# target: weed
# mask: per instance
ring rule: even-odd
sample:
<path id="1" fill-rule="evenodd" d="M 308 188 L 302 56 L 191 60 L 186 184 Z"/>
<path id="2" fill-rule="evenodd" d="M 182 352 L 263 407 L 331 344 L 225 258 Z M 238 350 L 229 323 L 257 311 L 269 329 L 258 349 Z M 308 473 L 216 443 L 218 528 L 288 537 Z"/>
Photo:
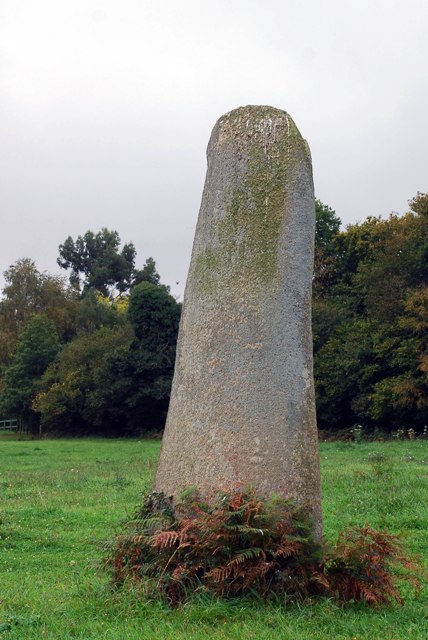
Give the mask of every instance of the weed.
<path id="1" fill-rule="evenodd" d="M 373 463 L 380 463 L 385 462 L 386 458 L 384 453 L 382 452 L 373 451 L 368 453 L 367 458 L 368 462 Z"/>
<path id="2" fill-rule="evenodd" d="M 120 474 L 116 474 L 115 478 L 111 481 L 111 485 L 114 487 L 121 489 L 128 487 L 134 484 L 135 483 L 131 480 Z"/>
<path id="3" fill-rule="evenodd" d="M 364 436 L 364 430 L 362 426 L 363 425 L 356 425 L 350 429 L 350 432 L 353 438 L 353 440 L 356 444 L 360 444 L 363 442 Z"/>
<path id="4" fill-rule="evenodd" d="M 407 453 L 403 455 L 403 461 L 408 462 L 414 462 L 416 460 L 415 456 L 412 455 L 408 453 Z"/>

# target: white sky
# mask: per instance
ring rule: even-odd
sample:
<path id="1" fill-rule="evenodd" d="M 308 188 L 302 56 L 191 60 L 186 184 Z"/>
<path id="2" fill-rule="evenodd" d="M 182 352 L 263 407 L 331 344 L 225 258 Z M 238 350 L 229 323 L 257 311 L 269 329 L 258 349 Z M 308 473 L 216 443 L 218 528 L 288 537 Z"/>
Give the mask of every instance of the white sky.
<path id="1" fill-rule="evenodd" d="M 213 124 L 224 113 L 243 104 L 269 104 L 288 111 L 312 149 L 316 195 L 335 210 L 345 224 L 376 215 L 407 211 L 407 201 L 419 191 L 428 192 L 428 0 L 217 0 L 208 3 L 203 0 L 0 0 L 0 203 L 1 209 L 0 272 L 21 257 L 33 257 L 39 269 L 56 272 L 57 247 L 67 238 L 106 227 L 118 230 L 123 242 L 134 241 L 140 267 L 148 256 L 154 256 L 163 282 L 171 285 L 174 294 L 183 293 L 206 168 L 205 151 Z"/>

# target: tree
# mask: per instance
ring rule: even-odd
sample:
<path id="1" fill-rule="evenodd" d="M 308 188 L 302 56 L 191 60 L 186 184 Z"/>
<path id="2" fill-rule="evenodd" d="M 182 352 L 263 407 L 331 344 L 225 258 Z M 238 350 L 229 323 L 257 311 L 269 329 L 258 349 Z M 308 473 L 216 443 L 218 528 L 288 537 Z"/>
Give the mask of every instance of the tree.
<path id="1" fill-rule="evenodd" d="M 164 358 L 169 358 L 169 363 L 173 362 L 175 355 L 175 346 L 181 310 L 181 306 L 164 286 L 157 286 L 149 282 L 142 282 L 133 288 L 130 295 L 128 313 L 136 337 L 145 348 L 152 352 L 162 353 Z"/>
<path id="2" fill-rule="evenodd" d="M 420 268 L 422 262 L 423 246 L 426 242 L 428 231 L 428 218 L 425 220 L 411 212 L 401 216 L 392 213 L 387 220 L 378 220 L 372 229 L 374 236 L 370 243 L 370 247 L 364 258 L 360 259 L 353 278 L 354 287 L 362 299 L 366 315 L 371 318 L 386 322 L 393 322 L 402 312 L 409 291 L 423 282 L 423 272 Z"/>
<path id="3" fill-rule="evenodd" d="M 346 429 L 361 421 L 361 417 L 366 413 L 367 400 L 371 387 L 372 382 L 378 371 L 373 351 L 372 329 L 369 323 L 364 319 L 356 317 L 350 321 L 343 322 L 335 330 L 314 358 L 314 370 L 316 385 L 318 419 L 320 428 L 333 429 Z"/>
<path id="4" fill-rule="evenodd" d="M 83 333 L 66 345 L 44 374 L 40 390 L 33 404 L 33 408 L 40 413 L 44 429 L 68 433 L 96 433 L 106 435 L 128 435 L 162 428 L 168 404 L 173 372 L 180 311 L 180 306 L 164 287 L 147 282 L 134 286 L 130 295 L 126 320 L 116 326 L 100 328 L 90 333 Z"/>
<path id="5" fill-rule="evenodd" d="M 98 424 L 93 408 L 92 396 L 97 393 L 97 379 L 98 371 L 103 368 L 106 360 L 118 351 L 127 352 L 132 338 L 132 331 L 129 323 L 118 327 L 102 327 L 90 333 L 81 334 L 63 348 L 56 359 L 45 371 L 39 387 L 39 392 L 33 402 L 33 409 L 41 414 L 41 422 L 45 430 L 70 434 L 99 432 L 105 434 L 110 432 L 109 424 Z M 107 384 L 115 382 L 119 373 L 115 371 Z"/>
<path id="6" fill-rule="evenodd" d="M 335 282 L 337 277 L 336 273 L 338 256 L 338 251 L 337 240 L 341 224 L 340 218 L 336 214 L 328 205 L 323 204 L 320 200 L 316 200 L 315 207 L 316 222 L 315 237 L 314 271 L 313 288 L 313 295 L 315 299 L 319 299 L 328 288 Z"/>
<path id="7" fill-rule="evenodd" d="M 386 430 L 409 424 L 420 428 L 428 422 L 427 336 L 428 234 L 428 194 L 419 194 L 409 203 L 412 210 L 401 216 L 392 213 L 387 220 L 370 216 L 362 223 L 348 226 L 345 231 L 327 235 L 327 243 L 320 232 L 318 239 L 322 247 L 329 246 L 330 256 L 320 250 L 317 254 L 320 260 L 318 272 L 322 277 L 317 281 L 317 269 L 314 284 L 313 324 L 314 342 L 314 370 L 318 401 L 317 405 L 318 421 L 321 428 L 346 428 L 357 422 L 368 427 L 379 426 Z M 331 276 L 326 283 L 325 273 Z"/>
<path id="8" fill-rule="evenodd" d="M 108 327 L 112 328 L 122 325 L 126 317 L 126 311 L 128 304 L 128 298 L 125 296 L 119 296 L 113 299 L 105 296 L 93 290 L 88 290 L 83 297 L 79 299 L 78 303 L 75 307 L 75 313 L 73 319 L 75 332 L 78 336 L 82 333 L 91 333 L 103 327 Z"/>
<path id="9" fill-rule="evenodd" d="M 423 218 L 428 218 L 428 193 L 424 193 L 418 192 L 414 198 L 409 201 L 410 210 L 419 216 Z"/>
<path id="10" fill-rule="evenodd" d="M 66 339 L 70 337 L 73 331 L 73 318 L 75 310 L 76 298 L 75 294 L 65 283 L 63 278 L 38 271 L 34 262 L 27 257 L 18 261 L 4 272 L 5 284 L 3 291 L 3 297 L 0 303 L 0 363 L 4 365 L 8 364 L 15 349 L 19 333 L 20 333 L 34 314 L 43 314 L 52 321 L 60 337 Z"/>
<path id="11" fill-rule="evenodd" d="M 21 417 L 25 427 L 34 430 L 36 417 L 32 410 L 32 401 L 37 391 L 40 379 L 46 368 L 54 359 L 59 349 L 59 340 L 53 322 L 43 315 L 35 315 L 30 319 L 20 335 L 16 351 L 8 368 L 5 373 L 0 404 L 2 412 L 6 415 L 15 415 Z"/>
<path id="12" fill-rule="evenodd" d="M 91 396 L 97 421 L 126 426 L 128 433 L 160 429 L 164 426 L 169 400 L 175 361 L 175 353 L 181 309 L 181 305 L 169 294 L 165 287 L 155 285 L 149 282 L 142 282 L 133 288 L 130 295 L 128 313 L 135 337 L 128 351 L 117 352 L 111 355 L 97 373 L 97 392 Z"/>
<path id="13" fill-rule="evenodd" d="M 144 264 L 143 269 L 135 271 L 133 286 L 142 282 L 148 282 L 156 285 L 160 285 L 160 276 L 156 268 L 156 264 L 153 258 L 149 257 Z"/>
<path id="14" fill-rule="evenodd" d="M 384 331 L 376 337 L 375 352 L 378 361 L 382 366 L 383 377 L 373 388 L 370 399 L 370 416 L 379 426 L 397 428 L 410 423 L 413 428 L 422 428 L 428 423 L 428 285 L 411 292 L 405 302 L 403 312 L 393 324 L 383 327 Z"/>
<path id="15" fill-rule="evenodd" d="M 327 254 L 333 254 L 336 250 L 336 239 L 340 230 L 341 222 L 335 211 L 328 206 L 317 199 L 315 203 L 316 226 L 315 233 L 315 245 L 319 248 L 324 249 Z"/>
<path id="16" fill-rule="evenodd" d="M 415 260 L 416 273 L 418 277 L 419 283 L 428 284 L 428 193 L 424 194 L 419 192 L 409 203 L 410 208 L 417 218 L 419 228 L 418 232 L 419 240 L 416 251 Z"/>
<path id="17" fill-rule="evenodd" d="M 70 236 L 59 247 L 59 257 L 56 261 L 60 267 L 66 269 L 71 269 L 70 282 L 72 286 L 79 291 L 84 290 L 95 289 L 105 295 L 111 295 L 116 289 L 120 295 L 130 288 L 133 280 L 135 265 L 136 250 L 132 243 L 125 244 L 120 251 L 120 238 L 118 232 L 104 228 L 96 234 L 89 230 L 82 236 L 78 236 L 75 242 Z"/>

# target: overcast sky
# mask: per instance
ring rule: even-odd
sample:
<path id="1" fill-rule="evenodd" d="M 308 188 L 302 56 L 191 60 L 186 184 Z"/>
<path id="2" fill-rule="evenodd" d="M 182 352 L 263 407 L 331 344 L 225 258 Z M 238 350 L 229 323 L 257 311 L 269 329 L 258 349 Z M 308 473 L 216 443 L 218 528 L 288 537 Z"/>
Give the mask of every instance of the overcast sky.
<path id="1" fill-rule="evenodd" d="M 0 235 L 0 272 L 21 257 L 32 257 L 40 270 L 56 272 L 57 246 L 67 238 L 106 227 L 118 230 L 123 242 L 134 241 L 140 267 L 148 256 L 154 256 L 163 282 L 171 285 L 176 296 L 183 292 L 206 169 L 205 153 L 212 126 L 223 113 L 243 104 L 268 104 L 288 111 L 312 149 L 316 195 L 335 210 L 345 224 L 362 220 L 368 215 L 388 215 L 392 210 L 402 213 L 418 190 L 428 192 L 428 1 L 422 0 L 201 0 L 0 0 L 0 201 L 2 221 Z"/>

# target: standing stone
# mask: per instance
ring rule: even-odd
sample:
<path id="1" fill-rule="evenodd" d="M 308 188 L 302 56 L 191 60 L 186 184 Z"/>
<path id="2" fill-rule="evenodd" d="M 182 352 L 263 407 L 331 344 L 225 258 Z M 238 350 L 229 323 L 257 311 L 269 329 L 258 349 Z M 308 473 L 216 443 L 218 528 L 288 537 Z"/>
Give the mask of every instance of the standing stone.
<path id="1" fill-rule="evenodd" d="M 307 506 L 313 514 L 317 532 L 321 533 L 320 477 L 313 380 L 311 321 L 311 295 L 315 215 L 311 160 L 308 146 L 287 112 L 265 106 L 247 106 L 223 115 L 215 125 L 207 150 L 208 168 L 185 293 L 170 405 L 154 489 L 177 497 L 184 488 L 197 487 L 202 495 L 212 494 L 214 490 L 253 486 L 259 495 L 281 494 Z"/>

